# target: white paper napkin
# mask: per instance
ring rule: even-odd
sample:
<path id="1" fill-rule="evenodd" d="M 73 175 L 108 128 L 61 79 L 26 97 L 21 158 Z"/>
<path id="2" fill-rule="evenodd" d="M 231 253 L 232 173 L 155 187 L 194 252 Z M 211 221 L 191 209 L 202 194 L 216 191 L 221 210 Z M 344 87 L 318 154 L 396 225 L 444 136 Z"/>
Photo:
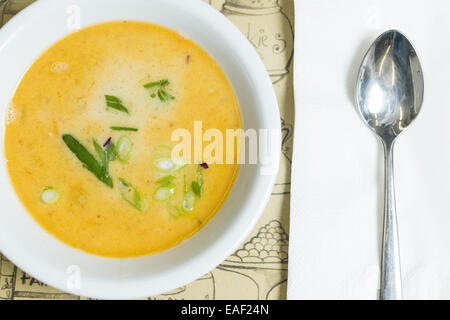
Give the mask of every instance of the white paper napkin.
<path id="1" fill-rule="evenodd" d="M 360 119 L 354 108 L 354 88 L 357 70 L 365 52 L 378 35 L 389 29 L 398 29 L 410 39 L 419 55 L 425 78 L 425 98 L 421 113 L 413 124 L 398 139 L 394 150 L 396 189 L 404 299 L 450 298 L 450 0 L 295 0 L 296 26 L 294 82 L 296 110 L 292 181 L 288 294 L 289 299 L 374 299 L 378 298 L 380 249 L 382 226 L 384 174 L 382 149 L 380 143 Z"/>

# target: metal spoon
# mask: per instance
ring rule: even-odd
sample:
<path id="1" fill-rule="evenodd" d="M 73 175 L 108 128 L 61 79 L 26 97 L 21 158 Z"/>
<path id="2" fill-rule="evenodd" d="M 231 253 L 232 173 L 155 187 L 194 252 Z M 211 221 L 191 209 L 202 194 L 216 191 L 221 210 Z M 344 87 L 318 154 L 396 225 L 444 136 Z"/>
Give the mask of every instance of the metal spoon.
<path id="1" fill-rule="evenodd" d="M 356 85 L 356 105 L 363 120 L 369 128 L 373 130 L 383 143 L 385 158 L 385 198 L 382 255 L 381 268 L 381 285 L 380 298 L 384 300 L 402 299 L 401 272 L 397 221 L 395 203 L 393 164 L 393 147 L 396 139 L 416 117 L 420 111 L 423 99 L 424 83 L 421 65 L 414 49 L 406 37 L 398 31 L 390 30 L 379 36 L 371 46 L 366 54 L 360 67 Z"/>

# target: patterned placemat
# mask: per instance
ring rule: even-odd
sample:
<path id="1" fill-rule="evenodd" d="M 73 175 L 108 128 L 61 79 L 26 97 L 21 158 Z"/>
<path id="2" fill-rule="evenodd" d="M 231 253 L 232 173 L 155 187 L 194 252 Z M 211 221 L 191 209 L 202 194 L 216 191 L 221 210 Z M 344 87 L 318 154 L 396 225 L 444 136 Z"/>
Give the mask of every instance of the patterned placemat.
<path id="1" fill-rule="evenodd" d="M 221 12 L 241 30 L 259 53 L 269 73 L 278 99 L 281 115 L 282 133 L 282 160 L 275 188 L 264 214 L 248 238 L 237 251 L 214 270 L 188 285 L 167 293 L 149 299 L 269 299 L 286 299 L 289 234 L 290 172 L 291 168 L 294 109 L 292 71 L 294 11 L 293 0 L 203 0 Z M 26 274 L 0 254 L 0 299 L 84 299 L 54 289 Z M 0 0 L 0 27 L 21 10 L 35 0 Z"/>

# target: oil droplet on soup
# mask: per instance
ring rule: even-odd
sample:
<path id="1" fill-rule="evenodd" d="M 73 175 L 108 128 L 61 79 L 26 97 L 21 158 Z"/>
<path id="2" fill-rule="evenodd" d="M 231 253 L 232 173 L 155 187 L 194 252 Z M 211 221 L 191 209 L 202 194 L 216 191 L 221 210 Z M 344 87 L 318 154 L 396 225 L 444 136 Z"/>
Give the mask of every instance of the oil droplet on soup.
<path id="1" fill-rule="evenodd" d="M 57 42 L 38 58 L 25 75 L 14 94 L 11 104 L 14 116 L 8 118 L 5 134 L 5 151 L 10 178 L 19 198 L 33 218 L 46 230 L 64 243 L 92 254 L 109 257 L 132 257 L 155 253 L 174 246 L 195 233 L 210 220 L 222 205 L 231 189 L 239 168 L 239 164 L 187 164 L 183 160 L 171 157 L 171 149 L 177 143 L 171 141 L 172 132 L 178 128 L 184 128 L 194 135 L 194 121 L 202 121 L 203 131 L 214 128 L 225 134 L 226 129 L 242 128 L 239 106 L 234 92 L 223 71 L 209 54 L 193 42 L 168 29 L 152 24 L 128 21 L 105 23 L 85 28 Z"/>

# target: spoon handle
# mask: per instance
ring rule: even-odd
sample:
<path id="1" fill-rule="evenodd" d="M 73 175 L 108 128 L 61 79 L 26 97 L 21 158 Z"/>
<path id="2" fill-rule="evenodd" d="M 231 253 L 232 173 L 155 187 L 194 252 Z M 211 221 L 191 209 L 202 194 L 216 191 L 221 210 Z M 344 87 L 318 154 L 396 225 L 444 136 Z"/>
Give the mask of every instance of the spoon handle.
<path id="1" fill-rule="evenodd" d="M 381 287 L 380 298 L 383 300 L 402 300 L 402 293 L 401 274 L 399 245 L 397 221 L 395 202 L 394 177 L 393 170 L 393 149 L 394 141 L 390 142 L 383 142 L 385 157 L 385 207 L 384 214 L 383 237 L 382 251 L 381 274 Z"/>

